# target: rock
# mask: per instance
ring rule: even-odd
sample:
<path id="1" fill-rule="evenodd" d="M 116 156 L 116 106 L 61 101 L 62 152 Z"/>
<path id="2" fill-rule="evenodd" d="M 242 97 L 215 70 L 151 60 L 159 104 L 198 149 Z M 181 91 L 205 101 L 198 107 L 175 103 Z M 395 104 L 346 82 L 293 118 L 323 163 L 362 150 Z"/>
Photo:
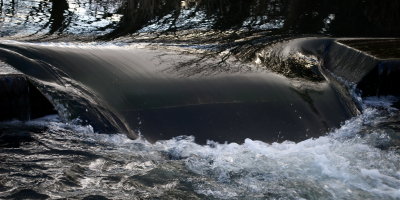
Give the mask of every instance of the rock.
<path id="1" fill-rule="evenodd" d="M 0 121 L 11 120 L 15 119 L 24 121 L 45 116 L 58 113 L 54 109 L 53 105 L 44 97 L 41 93 L 24 75 L 20 74 L 0 74 Z"/>

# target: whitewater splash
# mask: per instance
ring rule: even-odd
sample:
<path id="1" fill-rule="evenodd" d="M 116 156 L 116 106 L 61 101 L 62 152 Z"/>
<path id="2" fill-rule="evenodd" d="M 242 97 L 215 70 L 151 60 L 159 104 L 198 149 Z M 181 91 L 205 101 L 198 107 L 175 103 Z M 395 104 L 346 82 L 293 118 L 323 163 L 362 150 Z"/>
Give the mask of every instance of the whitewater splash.
<path id="1" fill-rule="evenodd" d="M 29 127 L 31 140 L 21 145 L 20 149 L 1 149 L 4 158 L 1 173 L 5 175 L 1 180 L 1 198 L 17 198 L 26 195 L 55 198 L 84 198 L 111 199 L 144 198 L 249 199 L 279 198 L 284 199 L 400 199 L 400 156 L 397 149 L 395 128 L 389 124 L 399 124 L 393 117 L 399 114 L 397 109 L 375 104 L 382 101 L 389 105 L 391 101 L 380 98 L 379 100 L 369 99 L 364 102 L 365 108 L 362 115 L 350 119 L 339 128 L 326 135 L 296 143 L 290 141 L 269 144 L 247 138 L 243 144 L 231 143 L 220 144 L 209 140 L 207 145 L 196 144 L 193 137 L 181 136 L 170 140 L 160 141 L 152 144 L 143 139 L 131 140 L 123 134 L 109 135 L 93 133 L 93 127 L 62 123 L 55 115 L 28 122 L 17 121 L 2 123 L 2 127 Z M 43 132 L 33 133 L 37 130 L 46 130 Z"/>

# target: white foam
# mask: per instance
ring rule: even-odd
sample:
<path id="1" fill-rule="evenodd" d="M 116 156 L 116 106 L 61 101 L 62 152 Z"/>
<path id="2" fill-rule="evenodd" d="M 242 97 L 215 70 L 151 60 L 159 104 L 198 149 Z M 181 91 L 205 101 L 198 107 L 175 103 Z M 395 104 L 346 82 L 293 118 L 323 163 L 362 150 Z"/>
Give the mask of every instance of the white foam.
<path id="1" fill-rule="evenodd" d="M 113 148 L 112 152 L 130 159 L 132 155 L 140 155 L 147 158 L 140 160 L 129 160 L 112 168 L 130 171 L 134 174 L 145 174 L 158 167 L 163 161 L 154 162 L 150 160 L 161 160 L 165 158 L 159 155 L 167 155 L 182 162 L 187 170 L 207 179 L 194 181 L 194 191 L 211 197 L 225 199 L 239 199 L 243 197 L 259 198 L 266 194 L 274 196 L 298 199 L 308 199 L 312 193 L 314 198 L 323 198 L 346 199 L 359 198 L 382 199 L 400 199 L 400 155 L 394 151 L 380 149 L 375 147 L 378 142 L 391 141 L 384 131 L 370 131 L 366 134 L 369 125 L 374 124 L 382 114 L 379 108 L 366 108 L 361 115 L 349 120 L 338 129 L 322 137 L 310 139 L 297 143 L 287 141 L 282 143 L 275 143 L 269 144 L 259 141 L 248 139 L 242 144 L 231 143 L 221 144 L 209 141 L 207 145 L 196 144 L 193 137 L 180 137 L 151 144 L 142 139 L 130 140 L 124 134 L 109 135 L 95 134 L 91 128 L 74 124 L 65 124 L 51 118 L 37 120 L 29 123 L 50 123 L 50 129 L 62 129 L 73 130 L 74 134 L 86 140 L 93 141 L 96 145 Z M 101 174 L 107 169 L 103 169 L 105 161 L 101 158 L 88 164 L 89 169 L 94 170 Z M 81 184 L 85 187 L 89 187 L 98 184 L 98 181 L 91 178 L 81 180 Z M 175 188 L 176 182 L 165 186 L 165 190 Z"/>
<path id="2" fill-rule="evenodd" d="M 283 195 L 291 190 L 301 193 L 302 188 L 291 188 L 293 183 L 302 182 L 304 188 L 317 188 L 328 193 L 334 198 L 349 198 L 355 195 L 364 195 L 378 198 L 400 198 L 400 181 L 399 170 L 400 156 L 396 153 L 375 148 L 369 141 L 370 137 L 361 137 L 364 125 L 370 123 L 379 112 L 373 109 L 368 109 L 360 116 L 348 121 L 345 125 L 326 136 L 314 139 L 309 139 L 298 143 L 288 142 L 268 144 L 263 142 L 247 139 L 244 144 L 240 145 L 234 143 L 228 144 L 218 144 L 210 142 L 209 145 L 202 146 L 194 143 L 191 137 L 159 142 L 155 145 L 162 151 L 166 151 L 175 158 L 184 159 L 186 166 L 193 172 L 205 176 L 213 177 L 219 183 L 225 185 L 223 189 L 211 185 L 207 187 L 203 186 L 197 190 L 206 195 L 211 195 L 217 198 L 225 198 L 240 197 L 244 192 L 239 188 L 246 188 L 250 191 L 265 192 L 271 185 L 288 184 L 275 192 Z M 382 137 L 382 133 L 374 133 L 377 138 Z"/>
<path id="3" fill-rule="evenodd" d="M 98 171 L 102 169 L 105 163 L 105 160 L 103 159 L 96 159 L 96 160 L 90 163 L 89 165 L 89 169 L 93 170 Z"/>
<path id="4" fill-rule="evenodd" d="M 394 103 L 400 100 L 398 97 L 390 96 L 381 96 L 379 97 L 375 96 L 373 97 L 368 97 L 363 100 L 364 104 L 365 104 L 370 107 L 383 107 L 388 109 L 397 110 L 396 108 L 391 107 Z"/>
<path id="5" fill-rule="evenodd" d="M 288 142 L 268 144 L 263 142 L 248 139 L 241 145 L 234 143 L 219 144 L 211 141 L 206 145 L 195 144 L 193 137 L 182 137 L 150 144 L 142 139 L 132 141 L 122 134 L 114 135 L 83 134 L 106 146 L 117 146 L 119 154 L 131 154 L 140 150 L 141 154 L 148 155 L 164 153 L 175 159 L 183 161 L 186 168 L 193 173 L 211 178 L 207 181 L 196 184 L 195 188 L 196 192 L 217 198 L 229 199 L 262 194 L 271 192 L 275 195 L 297 198 L 306 198 L 307 193 L 319 193 L 321 198 L 352 198 L 356 197 L 383 198 L 400 198 L 400 156 L 394 152 L 382 150 L 374 146 L 374 141 L 386 137 L 383 132 L 376 132 L 363 136 L 365 126 L 372 123 L 380 113 L 378 109 L 370 108 L 365 110 L 363 114 L 348 121 L 340 128 L 325 136 L 296 143 Z M 150 161 L 129 161 L 121 167 L 135 173 L 144 174 L 155 168 L 157 164 Z M 90 164 L 89 168 L 97 169 L 104 163 L 97 160 Z M 89 181 L 88 184 L 96 184 Z"/>

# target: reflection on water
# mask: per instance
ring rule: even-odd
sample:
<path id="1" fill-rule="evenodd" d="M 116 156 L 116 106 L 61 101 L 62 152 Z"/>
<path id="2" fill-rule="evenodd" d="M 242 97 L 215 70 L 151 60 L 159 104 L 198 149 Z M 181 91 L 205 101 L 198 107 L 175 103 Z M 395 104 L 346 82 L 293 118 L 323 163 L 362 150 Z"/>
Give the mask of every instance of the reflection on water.
<path id="1" fill-rule="evenodd" d="M 156 31 L 161 32 L 165 31 L 172 32 L 186 30 L 251 30 L 255 31 L 262 30 L 273 30 L 286 33 L 302 33 L 344 35 L 349 36 L 397 36 L 400 32 L 399 20 L 400 16 L 398 12 L 400 5 L 399 1 L 367 1 L 357 0 L 349 2 L 344 0 L 337 0 L 333 1 L 299 0 L 290 1 L 286 0 L 205 0 L 111 0 L 18 0 L 0 0 L 1 35 L 58 34 L 63 33 L 68 34 L 105 35 L 109 38 L 140 32 Z"/>
<path id="2" fill-rule="evenodd" d="M 69 34 L 99 34 L 100 32 L 105 33 L 111 30 L 114 24 L 119 21 L 121 16 L 115 13 L 121 4 L 121 1 L 80 1 L 52 0 L 48 1 L 38 0 L 14 1 L 6 1 L 2 0 L 0 6 L 0 13 L 1 29 L 0 36 L 7 36 L 14 35 L 25 36 L 35 34 L 43 35 L 44 34 L 58 34 L 62 33 Z"/>

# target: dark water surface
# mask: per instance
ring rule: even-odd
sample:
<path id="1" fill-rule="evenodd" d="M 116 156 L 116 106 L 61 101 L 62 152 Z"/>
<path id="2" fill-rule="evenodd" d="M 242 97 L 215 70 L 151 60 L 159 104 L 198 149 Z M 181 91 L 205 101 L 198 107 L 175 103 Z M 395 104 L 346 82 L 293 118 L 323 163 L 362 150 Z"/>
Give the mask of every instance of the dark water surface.
<path id="1" fill-rule="evenodd" d="M 3 59 L 20 71 L 37 79 L 59 85 L 59 87 L 69 87 L 69 83 L 64 79 L 71 79 L 86 88 L 82 93 L 89 92 L 96 104 L 103 102 L 132 132 L 141 133 L 147 140 L 168 139 L 182 134 L 195 136 L 198 142 L 205 143 L 207 139 L 222 142 L 242 142 L 247 138 L 271 142 L 287 140 L 298 141 L 310 137 L 315 137 L 325 133 L 330 128 L 338 127 L 340 123 L 349 118 L 351 114 L 328 83 L 304 83 L 291 81 L 278 75 L 253 69 L 245 64 L 235 63 L 231 68 L 245 68 L 237 72 L 216 72 L 212 75 L 184 76 L 185 66 L 178 67 L 194 57 L 167 50 L 153 50 L 130 47 L 96 46 L 73 46 L 41 45 L 17 43 L 0 45 Z M 59 97 L 49 94 L 54 101 L 61 101 L 66 98 L 72 98 L 65 95 Z M 85 110 L 74 111 L 78 113 L 89 112 Z M 78 100 L 71 104 L 81 104 Z M 295 86 L 310 84 L 310 86 Z"/>

